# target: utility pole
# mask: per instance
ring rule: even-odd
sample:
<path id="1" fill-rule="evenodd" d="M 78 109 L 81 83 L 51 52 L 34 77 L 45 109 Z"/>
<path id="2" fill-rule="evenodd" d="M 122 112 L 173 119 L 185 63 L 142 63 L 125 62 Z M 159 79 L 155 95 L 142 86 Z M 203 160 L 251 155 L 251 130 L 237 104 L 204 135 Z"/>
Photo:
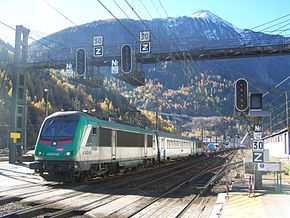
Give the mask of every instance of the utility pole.
<path id="1" fill-rule="evenodd" d="M 9 152 L 9 162 L 14 164 L 17 160 L 21 162 L 22 149 L 26 148 L 26 137 L 25 135 L 27 131 L 26 129 L 27 117 L 26 88 L 26 77 L 25 73 L 21 71 L 21 65 L 27 63 L 28 51 L 28 42 L 29 34 L 30 30 L 20 25 L 16 26 L 15 45 L 14 60 L 14 64 L 11 75 L 13 85 L 12 100 L 11 122 L 11 126 Z"/>
<path id="2" fill-rule="evenodd" d="M 161 156 L 160 149 L 159 138 L 158 123 L 158 107 L 157 105 L 156 110 L 155 116 L 156 122 L 155 126 L 156 134 L 157 150 L 157 158 L 159 164 L 160 162 Z"/>
<path id="3" fill-rule="evenodd" d="M 43 91 L 43 95 L 45 104 L 45 117 L 49 116 L 48 115 L 48 90 L 46 87 Z"/>
<path id="4" fill-rule="evenodd" d="M 286 90 L 285 92 L 285 104 L 286 118 L 286 123 L 287 131 L 289 128 L 289 116 L 288 101 L 288 94 Z"/>
<path id="5" fill-rule="evenodd" d="M 269 120 L 270 118 L 269 122 L 271 123 L 269 123 L 270 127 L 270 133 L 272 136 L 272 112 L 270 112 Z"/>

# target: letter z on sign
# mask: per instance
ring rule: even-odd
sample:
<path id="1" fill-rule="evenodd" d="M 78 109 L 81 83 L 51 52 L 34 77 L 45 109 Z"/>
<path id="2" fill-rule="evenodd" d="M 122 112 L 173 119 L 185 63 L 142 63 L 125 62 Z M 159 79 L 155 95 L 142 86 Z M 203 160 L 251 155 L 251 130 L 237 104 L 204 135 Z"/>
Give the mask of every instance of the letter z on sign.
<path id="1" fill-rule="evenodd" d="M 253 162 L 257 163 L 261 163 L 264 162 L 264 153 L 262 152 L 253 152 Z"/>

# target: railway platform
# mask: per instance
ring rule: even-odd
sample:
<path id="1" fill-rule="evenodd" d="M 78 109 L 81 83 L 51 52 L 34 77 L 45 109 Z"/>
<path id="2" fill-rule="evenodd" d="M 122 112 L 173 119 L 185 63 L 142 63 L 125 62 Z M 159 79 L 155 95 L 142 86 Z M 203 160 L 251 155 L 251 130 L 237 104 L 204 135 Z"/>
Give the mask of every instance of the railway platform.
<path id="1" fill-rule="evenodd" d="M 211 218 L 217 217 L 224 218 L 233 218 L 231 217 L 240 218 L 273 218 L 290 217 L 289 203 L 290 201 L 290 179 L 286 177 L 282 185 L 282 192 L 275 192 L 274 187 L 270 184 L 265 184 L 261 190 L 256 190 L 250 197 L 247 189 L 247 185 L 242 183 L 235 184 L 232 191 L 228 195 L 225 193 L 220 193 L 216 202 L 216 204 L 211 215 Z"/>

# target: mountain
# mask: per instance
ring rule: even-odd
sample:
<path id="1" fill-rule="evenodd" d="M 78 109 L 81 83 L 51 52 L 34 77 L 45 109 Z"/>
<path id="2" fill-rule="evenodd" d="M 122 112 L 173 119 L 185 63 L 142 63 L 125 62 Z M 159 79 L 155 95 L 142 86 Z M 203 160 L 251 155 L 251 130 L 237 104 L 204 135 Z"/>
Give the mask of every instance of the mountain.
<path id="1" fill-rule="evenodd" d="M 12 59 L 12 56 L 14 49 L 9 43 L 5 43 L 1 38 L 0 40 L 0 65 L 3 64 L 5 64 Z"/>
<path id="2" fill-rule="evenodd" d="M 142 89 L 133 89 L 124 85 L 119 87 L 122 93 L 134 104 L 140 107 L 155 110 L 154 101 L 159 99 L 162 109 L 168 112 L 184 113 L 192 115 L 228 115 L 232 113 L 233 95 L 233 82 L 238 78 L 243 77 L 249 79 L 251 90 L 258 91 L 267 90 L 288 75 L 290 70 L 290 56 L 274 56 L 270 57 L 226 60 L 171 62 L 167 62 L 151 65 L 144 65 L 143 69 L 150 87 L 155 90 L 148 100 L 142 93 Z M 273 44 L 285 42 L 290 39 L 279 35 L 272 35 L 250 30 L 242 30 L 209 11 L 202 10 L 193 13 L 191 17 L 184 16 L 173 18 L 146 20 L 144 22 L 146 26 L 150 27 L 152 34 L 152 53 L 159 52 L 167 52 L 181 50 L 213 48 L 236 47 L 269 43 Z M 82 47 L 88 51 L 90 57 L 93 53 L 92 37 L 101 34 L 104 38 L 104 56 L 119 55 L 121 45 L 127 43 L 138 49 L 138 32 L 144 30 L 144 26 L 140 21 L 131 19 L 121 19 L 122 24 L 126 26 L 135 37 L 128 32 L 114 19 L 96 21 L 86 24 L 66 29 L 48 36 L 35 43 L 31 44 L 31 60 L 48 60 L 48 57 L 63 59 L 63 57 L 74 57 L 74 49 Z M 110 72 L 109 68 L 103 68 L 98 71 L 105 72 Z M 94 73 L 91 69 L 90 73 Z"/>

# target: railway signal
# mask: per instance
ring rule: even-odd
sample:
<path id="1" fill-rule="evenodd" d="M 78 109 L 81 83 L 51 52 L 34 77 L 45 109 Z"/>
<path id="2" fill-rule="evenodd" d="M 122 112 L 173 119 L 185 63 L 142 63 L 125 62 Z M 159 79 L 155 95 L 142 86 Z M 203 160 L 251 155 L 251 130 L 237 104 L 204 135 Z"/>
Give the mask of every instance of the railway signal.
<path id="1" fill-rule="evenodd" d="M 86 71 L 86 53 L 85 49 L 80 48 L 80 49 L 77 50 L 76 57 L 76 71 L 78 75 L 83 76 L 85 75 Z"/>
<path id="2" fill-rule="evenodd" d="M 248 81 L 245 79 L 238 79 L 235 83 L 235 109 L 240 112 L 246 112 L 248 109 Z"/>
<path id="3" fill-rule="evenodd" d="M 263 94 L 261 93 L 251 93 L 250 96 L 250 110 L 262 110 L 263 108 L 263 101 L 262 103 Z"/>
<path id="4" fill-rule="evenodd" d="M 132 70 L 132 48 L 128 45 L 123 45 L 121 49 L 121 69 L 123 73 L 130 73 Z"/>

